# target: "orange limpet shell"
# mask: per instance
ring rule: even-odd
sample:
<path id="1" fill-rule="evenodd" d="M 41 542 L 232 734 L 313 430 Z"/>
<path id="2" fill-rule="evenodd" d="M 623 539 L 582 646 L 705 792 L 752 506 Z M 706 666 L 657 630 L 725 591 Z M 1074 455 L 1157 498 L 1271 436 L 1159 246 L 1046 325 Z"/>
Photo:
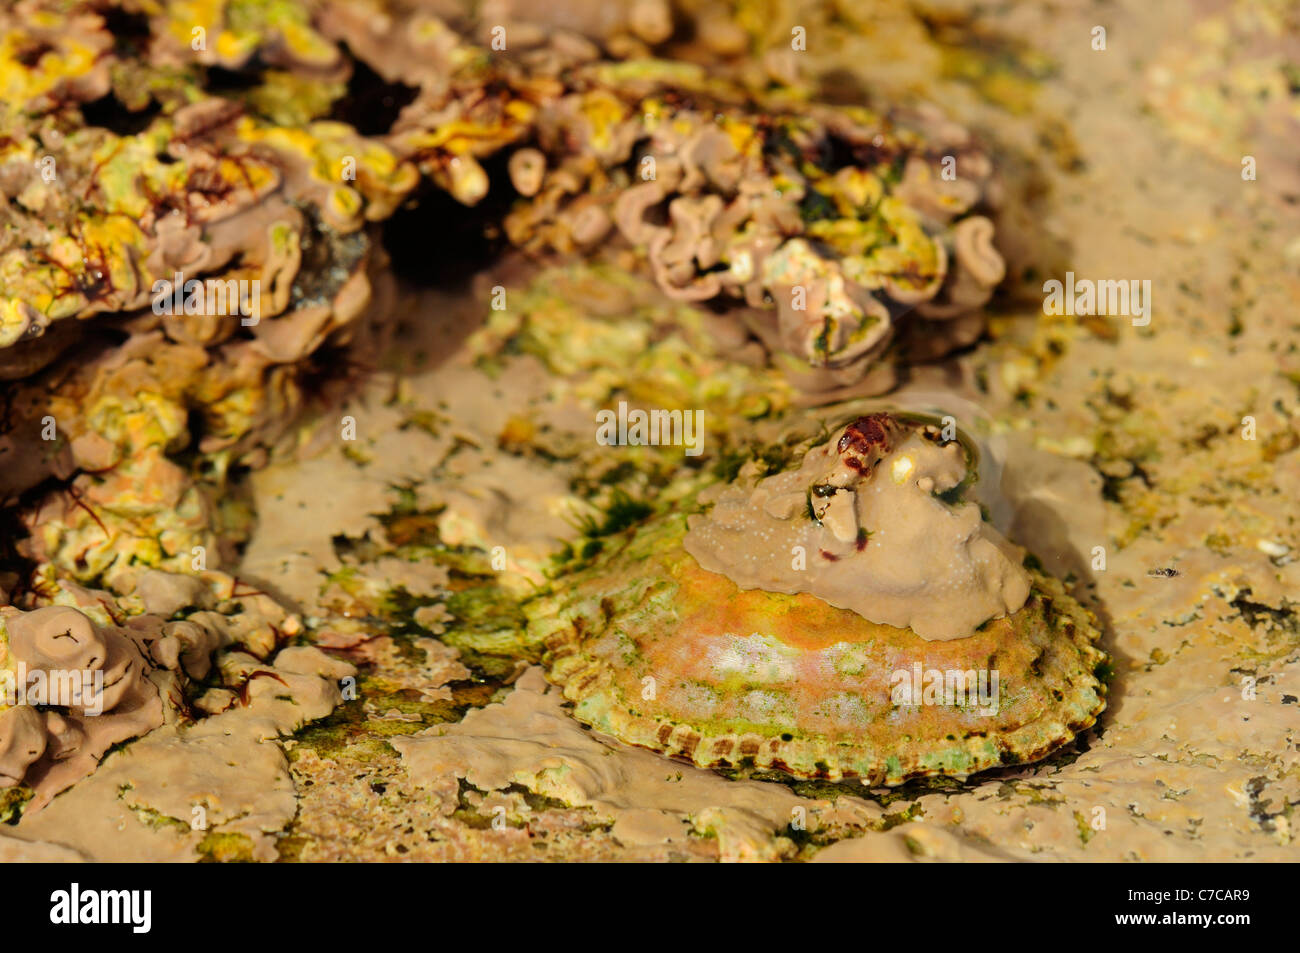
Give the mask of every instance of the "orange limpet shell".
<path id="1" fill-rule="evenodd" d="M 1095 672 L 1106 661 L 1092 617 L 1056 580 L 1031 570 L 1034 585 L 1027 603 L 1011 616 L 990 621 L 970 637 L 948 641 L 925 641 L 910 630 L 879 624 L 810 595 L 741 590 L 726 577 L 704 570 L 682 548 L 686 517 L 678 512 L 630 532 L 589 568 L 567 579 L 563 590 L 530 605 L 531 628 L 546 641 L 549 678 L 562 687 L 579 720 L 612 737 L 705 767 L 772 767 L 801 777 L 862 778 L 872 784 L 895 785 L 914 777 L 942 774 L 961 777 L 991 768 L 1040 760 L 1091 726 L 1105 706 L 1106 688 Z M 918 664 L 922 682 L 928 672 L 997 672 L 997 703 L 943 704 L 895 704 L 898 683 L 914 684 Z"/>

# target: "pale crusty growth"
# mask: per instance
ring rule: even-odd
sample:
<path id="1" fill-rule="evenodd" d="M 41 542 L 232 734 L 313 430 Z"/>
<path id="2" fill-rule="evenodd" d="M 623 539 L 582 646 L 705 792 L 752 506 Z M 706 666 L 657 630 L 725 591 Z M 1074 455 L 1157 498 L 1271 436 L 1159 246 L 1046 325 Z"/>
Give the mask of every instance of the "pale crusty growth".
<path id="1" fill-rule="evenodd" d="M 20 783 L 29 765 L 41 757 L 46 748 L 46 736 L 40 713 L 30 706 L 16 706 L 0 713 L 0 788 L 12 787 Z"/>
<path id="2" fill-rule="evenodd" d="M 102 711 L 112 711 L 141 677 L 141 666 L 123 639 L 112 633 L 101 633 L 85 615 L 70 607 L 50 606 L 27 613 L 14 613 L 6 621 L 10 653 L 30 669 L 48 672 L 64 671 L 68 672 L 89 671 L 103 673 L 102 690 L 76 707 L 83 709 L 94 707 Z"/>
<path id="3" fill-rule="evenodd" d="M 940 442 L 937 432 L 910 426 L 883 412 L 862 417 L 842 429 L 832 441 L 809 449 L 800 466 L 753 483 L 743 480 L 721 490 L 711 511 L 691 518 L 684 548 L 706 569 L 726 576 L 743 589 L 812 594 L 834 606 L 853 610 L 870 621 L 910 629 L 924 639 L 945 641 L 967 637 L 988 620 L 1011 615 L 1025 604 L 1031 581 L 1022 564 L 1023 553 L 983 519 L 978 504 L 943 498 L 967 477 L 968 460 L 960 442 Z"/>
<path id="4" fill-rule="evenodd" d="M 0 714 L 0 787 L 26 782 L 37 789 L 37 805 L 92 771 L 109 747 L 163 724 L 164 714 L 158 689 L 146 676 L 153 666 L 129 633 L 114 626 L 97 626 L 86 614 L 71 606 L 52 605 L 25 612 L 8 606 L 0 610 L 0 635 L 7 691 L 21 686 L 25 693 L 40 685 L 41 698 L 24 697 L 21 703 Z M 32 705 L 38 703 L 55 706 L 40 712 Z"/>
<path id="5" fill-rule="evenodd" d="M 257 696 L 291 696 L 290 707 L 304 716 L 285 710 L 285 726 L 327 714 L 341 699 L 333 679 L 352 670 L 303 645 L 280 649 L 282 638 L 301 632 L 301 620 L 266 595 L 237 593 L 234 578 L 210 571 L 197 578 L 147 569 L 133 595 L 118 600 L 109 592 L 84 588 L 68 581 L 50 585 L 56 603 L 26 611 L 10 606 L 0 607 L 0 714 L 0 788 L 23 784 L 34 792 L 23 816 L 37 814 L 57 795 L 94 772 L 111 748 L 166 725 L 191 724 L 205 714 L 248 707 Z M 191 680 L 214 677 L 220 686 L 207 689 L 225 699 L 221 706 L 207 705 Z"/>

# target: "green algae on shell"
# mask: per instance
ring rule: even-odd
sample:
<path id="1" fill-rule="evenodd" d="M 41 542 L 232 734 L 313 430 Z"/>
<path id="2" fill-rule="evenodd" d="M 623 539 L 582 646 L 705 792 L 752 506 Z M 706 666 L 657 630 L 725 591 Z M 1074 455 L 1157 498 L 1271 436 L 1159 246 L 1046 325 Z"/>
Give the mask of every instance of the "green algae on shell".
<path id="1" fill-rule="evenodd" d="M 544 641 L 549 678 L 562 687 L 578 719 L 606 735 L 706 767 L 772 767 L 801 777 L 860 778 L 870 784 L 898 785 L 912 778 L 938 774 L 962 777 L 991 768 L 1040 760 L 1091 726 L 1105 705 L 1106 688 L 1096 672 L 1108 658 L 1095 644 L 1100 635 L 1089 612 L 1028 559 L 1029 596 L 1014 612 L 989 620 L 963 639 L 927 640 L 910 629 L 879 623 L 804 592 L 790 594 L 740 587 L 725 575 L 705 570 L 683 547 L 689 514 L 700 505 L 691 498 L 677 509 L 631 531 L 558 589 L 526 606 L 532 637 Z"/>

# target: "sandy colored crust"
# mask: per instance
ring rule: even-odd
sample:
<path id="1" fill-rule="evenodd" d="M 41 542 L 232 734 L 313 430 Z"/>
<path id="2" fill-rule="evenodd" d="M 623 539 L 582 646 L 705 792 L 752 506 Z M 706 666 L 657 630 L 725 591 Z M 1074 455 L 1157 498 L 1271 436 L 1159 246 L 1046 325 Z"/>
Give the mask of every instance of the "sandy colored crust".
<path id="1" fill-rule="evenodd" d="M 1005 617 L 1023 608 L 1032 584 L 1022 564 L 1025 551 L 1009 543 L 985 517 L 975 501 L 961 496 L 975 478 L 970 468 L 978 462 L 956 440 L 944 441 L 940 429 L 913 427 L 890 415 L 879 413 L 860 417 L 809 450 L 799 465 L 757 480 L 741 476 L 723 488 L 706 514 L 689 518 L 684 548 L 703 568 L 726 576 L 741 588 L 789 594 L 806 593 L 875 622 L 907 629 L 924 639 L 942 641 L 967 638 L 993 618 Z"/>
<path id="2" fill-rule="evenodd" d="M 548 676 L 562 687 L 579 720 L 612 737 L 706 767 L 754 766 L 819 778 L 861 777 L 872 784 L 896 785 L 915 777 L 942 774 L 961 777 L 991 768 L 1040 760 L 1091 726 L 1105 706 L 1106 687 L 1094 673 L 1107 657 L 1095 644 L 1100 635 L 1090 615 L 1055 580 L 1035 571 L 1033 591 L 1025 607 L 1009 618 L 992 622 L 970 639 L 928 642 L 907 630 L 877 624 L 808 596 L 740 590 L 725 577 L 703 570 L 680 547 L 685 515 L 674 515 L 646 526 L 557 595 L 539 600 L 531 608 L 532 626 L 546 637 Z M 890 676 L 919 662 L 924 670 L 997 670 L 1001 698 L 996 714 L 946 705 L 893 706 Z"/>

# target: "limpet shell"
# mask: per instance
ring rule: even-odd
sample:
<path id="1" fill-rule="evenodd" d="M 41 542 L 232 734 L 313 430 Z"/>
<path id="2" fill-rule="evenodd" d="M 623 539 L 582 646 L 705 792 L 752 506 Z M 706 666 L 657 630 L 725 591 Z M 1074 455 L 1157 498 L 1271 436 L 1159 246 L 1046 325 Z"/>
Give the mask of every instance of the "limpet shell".
<path id="1" fill-rule="evenodd" d="M 927 775 L 966 776 L 986 769 L 1041 760 L 1091 726 L 1105 706 L 1106 687 L 1096 672 L 1108 657 L 1095 645 L 1100 635 L 1090 614 L 1054 579 L 1032 569 L 1033 588 L 1026 604 L 1009 617 L 992 620 L 970 637 L 945 642 L 924 640 L 909 630 L 878 624 L 810 596 L 740 589 L 724 576 L 703 570 L 682 547 L 687 514 L 680 510 L 639 527 L 558 592 L 529 606 L 532 633 L 544 639 L 549 679 L 562 687 L 579 720 L 605 735 L 704 767 L 757 767 L 824 779 L 860 778 L 872 785 L 895 785 Z M 999 689 L 996 713 L 942 704 L 894 705 L 891 690 L 900 673 L 913 673 L 918 663 L 923 671 L 997 671 Z"/>

